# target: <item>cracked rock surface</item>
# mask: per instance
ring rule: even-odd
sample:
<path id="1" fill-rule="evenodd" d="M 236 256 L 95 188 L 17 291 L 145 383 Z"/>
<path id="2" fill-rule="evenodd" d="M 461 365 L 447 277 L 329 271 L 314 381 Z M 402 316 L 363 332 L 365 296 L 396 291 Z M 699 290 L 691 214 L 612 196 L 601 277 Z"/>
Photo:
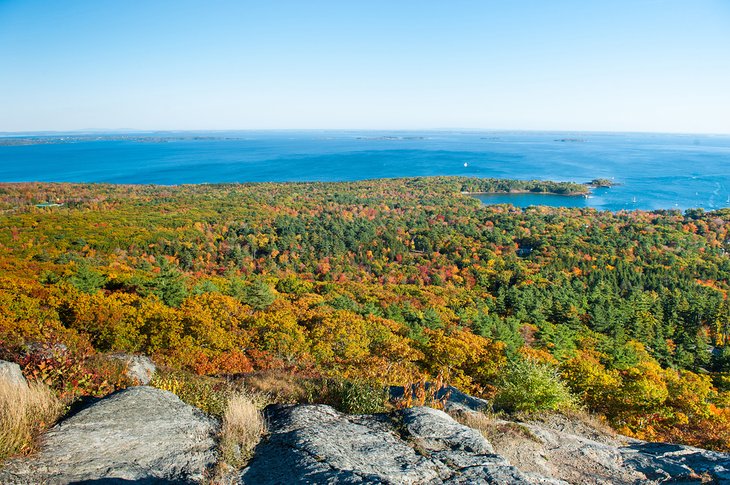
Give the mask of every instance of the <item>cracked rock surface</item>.
<path id="1" fill-rule="evenodd" d="M 534 475 L 524 474 L 496 453 L 479 432 L 459 424 L 444 412 L 424 407 L 411 408 L 386 415 L 351 416 L 342 414 L 325 405 L 295 406 L 272 406 L 268 412 L 270 438 L 259 445 L 249 467 L 242 472 L 241 482 L 245 484 L 347 483 L 440 484 L 489 484 L 566 483 Z"/>
<path id="2" fill-rule="evenodd" d="M 730 455 L 682 445 L 645 442 L 588 428 L 579 422 L 556 415 L 545 420 L 519 423 L 494 419 L 487 431 L 490 441 L 497 453 L 518 465 L 522 471 L 536 473 L 577 484 L 597 484 L 730 483 Z"/>
<path id="3" fill-rule="evenodd" d="M 16 484 L 123 483 L 196 483 L 202 481 L 205 470 L 217 460 L 214 437 L 217 430 L 217 423 L 196 409 L 184 403 L 172 393 L 149 387 L 131 387 L 99 401 L 58 424 L 46 434 L 42 448 L 37 455 L 28 459 L 11 460 L 0 471 L 0 484 Z"/>
<path id="4" fill-rule="evenodd" d="M 488 439 L 474 429 L 461 425 L 444 412 L 426 407 L 415 407 L 386 414 L 355 416 L 342 414 L 325 405 L 276 406 L 267 408 L 270 435 L 260 443 L 250 464 L 239 477 L 240 484 L 346 483 L 425 484 L 599 484 L 730 483 L 730 455 L 679 445 L 649 443 L 615 435 L 570 418 L 557 415 L 545 420 L 519 423 L 494 419 L 483 422 Z"/>

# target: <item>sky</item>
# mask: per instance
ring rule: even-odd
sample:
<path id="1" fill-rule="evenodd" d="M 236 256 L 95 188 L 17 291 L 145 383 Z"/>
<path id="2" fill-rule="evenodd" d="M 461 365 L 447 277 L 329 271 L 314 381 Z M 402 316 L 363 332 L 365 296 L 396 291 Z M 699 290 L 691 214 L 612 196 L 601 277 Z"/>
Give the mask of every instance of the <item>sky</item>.
<path id="1" fill-rule="evenodd" d="M 170 130 L 263 129 L 472 129 L 678 132 L 730 134 L 730 0 L 286 0 L 191 1 L 103 0 L 0 0 L 0 131 L 115 129 Z"/>

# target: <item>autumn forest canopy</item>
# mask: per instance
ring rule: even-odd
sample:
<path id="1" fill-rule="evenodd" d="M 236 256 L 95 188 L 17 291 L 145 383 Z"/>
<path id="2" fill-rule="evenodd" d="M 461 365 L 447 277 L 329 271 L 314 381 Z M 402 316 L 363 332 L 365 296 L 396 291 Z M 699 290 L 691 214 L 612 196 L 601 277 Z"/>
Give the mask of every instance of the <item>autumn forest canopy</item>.
<path id="1" fill-rule="evenodd" d="M 583 185 L 448 177 L 435 177 L 354 182 L 173 186 L 54 184 L 0 184 L 0 358 L 21 362 L 27 376 L 46 381 L 62 395 L 103 395 L 121 385 L 105 377 L 103 366 L 92 364 L 97 355 L 113 352 L 146 353 L 164 367 L 203 375 L 229 376 L 274 369 L 302 375 L 374 380 L 383 384 L 405 384 L 424 379 L 442 379 L 463 390 L 492 400 L 507 412 L 531 409 L 510 393 L 518 386 L 562 385 L 575 404 L 600 415 L 619 431 L 636 436 L 730 450 L 730 306 L 728 299 L 730 210 L 601 212 L 588 208 L 486 206 L 465 192 L 524 191 L 570 194 L 586 191 Z"/>

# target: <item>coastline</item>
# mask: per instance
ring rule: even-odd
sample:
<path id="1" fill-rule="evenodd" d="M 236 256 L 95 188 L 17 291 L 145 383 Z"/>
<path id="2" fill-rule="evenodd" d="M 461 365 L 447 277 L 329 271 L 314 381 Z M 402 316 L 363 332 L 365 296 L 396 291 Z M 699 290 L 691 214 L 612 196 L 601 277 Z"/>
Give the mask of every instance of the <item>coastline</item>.
<path id="1" fill-rule="evenodd" d="M 528 190 L 512 190 L 508 191 L 499 191 L 479 192 L 475 192 L 461 191 L 460 193 L 463 195 L 467 195 L 471 196 L 476 195 L 517 195 L 521 194 L 544 195 L 549 195 L 571 197 L 585 197 L 589 195 L 591 191 L 587 190 L 584 192 L 559 193 L 557 192 L 536 192 Z"/>

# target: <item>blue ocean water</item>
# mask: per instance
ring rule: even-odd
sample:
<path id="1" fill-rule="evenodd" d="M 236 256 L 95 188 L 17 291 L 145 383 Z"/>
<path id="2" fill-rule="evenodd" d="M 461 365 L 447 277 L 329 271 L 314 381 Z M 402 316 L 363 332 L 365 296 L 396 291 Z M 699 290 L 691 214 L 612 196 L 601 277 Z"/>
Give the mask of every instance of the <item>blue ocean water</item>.
<path id="1" fill-rule="evenodd" d="M 138 133 L 126 139 L 107 138 L 12 146 L 0 143 L 0 181 L 98 182 L 167 185 L 197 183 L 278 181 L 337 181 L 409 176 L 450 175 L 585 182 L 595 178 L 610 178 L 620 185 L 607 189 L 595 189 L 590 198 L 572 198 L 526 194 L 481 197 L 488 203 L 508 202 L 517 205 L 541 204 L 567 206 L 587 206 L 609 210 L 634 209 L 663 209 L 701 207 L 709 210 L 730 206 L 730 136 L 594 133 L 482 132 L 399 132 L 305 131 L 249 132 L 163 133 Z"/>

